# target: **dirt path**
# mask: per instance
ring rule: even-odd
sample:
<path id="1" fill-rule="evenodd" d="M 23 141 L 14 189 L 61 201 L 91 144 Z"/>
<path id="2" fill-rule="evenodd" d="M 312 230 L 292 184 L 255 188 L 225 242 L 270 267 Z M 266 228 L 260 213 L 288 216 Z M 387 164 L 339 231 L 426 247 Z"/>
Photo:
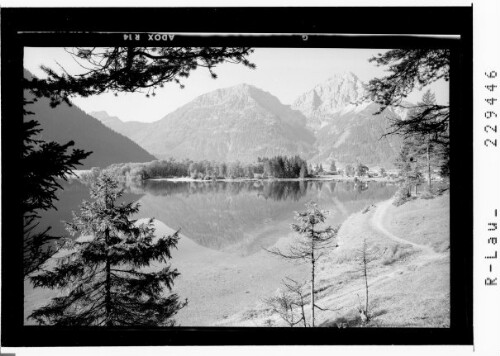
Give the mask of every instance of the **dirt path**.
<path id="1" fill-rule="evenodd" d="M 386 212 L 387 214 L 387 210 L 393 202 L 393 199 L 389 199 L 389 200 L 381 202 L 376 205 L 378 205 L 370 221 L 373 227 L 379 231 L 387 237 L 399 243 L 403 244 L 407 244 L 412 246 L 422 251 L 427 255 L 434 257 L 441 256 L 441 254 L 437 253 L 432 247 L 425 245 L 418 244 L 402 238 L 395 235 L 386 229 L 383 223 Z"/>
<path id="2" fill-rule="evenodd" d="M 448 253 L 438 253 L 430 246 L 419 244 L 405 239 L 389 231 L 384 224 L 385 219 L 393 200 L 389 200 L 378 203 L 373 211 L 372 216 L 368 218 L 368 223 L 372 228 L 386 237 L 400 244 L 409 245 L 420 251 L 416 258 L 406 263 L 392 265 L 389 269 L 384 268 L 382 269 L 371 270 L 369 281 L 370 292 L 374 295 L 383 295 L 384 291 L 384 285 L 390 285 L 391 281 L 397 280 L 403 276 L 412 275 L 417 268 L 421 268 L 448 256 Z M 318 298 L 319 305 L 324 304 L 328 307 L 335 306 L 341 306 L 341 311 L 334 314 L 330 319 L 335 321 L 335 318 L 344 314 L 355 305 L 352 297 L 365 292 L 365 287 L 357 280 L 344 284 L 338 289 L 331 292 L 329 296 Z M 331 287 L 335 289 L 332 283 Z"/>
<path id="3" fill-rule="evenodd" d="M 396 326 L 400 325 L 425 326 L 422 316 L 428 319 L 427 310 L 420 305 L 439 305 L 439 298 L 446 299 L 446 295 L 442 296 L 440 291 L 436 292 L 436 284 L 440 283 L 433 273 L 448 273 L 445 266 L 450 253 L 439 253 L 434 251 L 432 247 L 406 240 L 404 235 L 389 231 L 386 224 L 387 219 L 392 217 L 392 199 L 379 203 L 366 214 L 355 214 L 344 227 L 343 236 L 345 243 L 342 247 L 346 248 L 347 254 L 356 247 L 356 238 L 364 234 L 368 236 L 374 235 L 374 243 L 387 244 L 386 238 L 409 247 L 411 258 L 404 257 L 386 265 L 381 255 L 378 263 L 372 265 L 369 270 L 370 309 L 377 321 L 385 325 Z M 316 276 L 318 281 L 317 304 L 326 310 L 318 315 L 317 325 L 331 326 L 338 320 L 350 320 L 357 317 L 357 309 L 360 302 L 364 298 L 366 287 L 361 274 L 351 272 L 359 266 L 350 259 L 338 261 L 333 258 L 324 264 Z M 215 322 L 216 326 L 262 326 L 271 321 L 283 327 L 282 320 L 276 315 L 271 315 L 265 305 L 259 304 Z M 415 308 L 414 303 L 420 297 L 422 302 Z M 422 273 L 430 277 L 423 282 Z M 411 307 L 411 312 L 406 313 L 401 312 Z M 445 292 L 448 284 L 444 283 L 442 288 Z M 342 207 L 338 206 L 340 212 Z"/>

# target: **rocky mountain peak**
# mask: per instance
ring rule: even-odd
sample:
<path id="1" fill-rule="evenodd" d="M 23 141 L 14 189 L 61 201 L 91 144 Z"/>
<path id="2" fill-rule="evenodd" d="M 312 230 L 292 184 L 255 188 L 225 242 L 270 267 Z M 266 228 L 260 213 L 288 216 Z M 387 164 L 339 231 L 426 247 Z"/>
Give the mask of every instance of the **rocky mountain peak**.
<path id="1" fill-rule="evenodd" d="M 322 83 L 319 84 L 312 89 L 299 96 L 292 105 L 293 108 L 299 110 L 308 116 L 316 112 L 320 112 L 324 114 L 333 114 L 351 106 L 362 98 L 364 94 L 363 84 L 356 75 L 350 72 L 344 72 L 335 74 Z"/>
<path id="2" fill-rule="evenodd" d="M 354 73 L 346 72 L 333 75 L 300 96 L 292 106 L 282 104 L 276 96 L 255 86 L 244 83 L 203 94 L 154 123 L 124 122 L 114 123 L 109 120 L 111 116 L 104 112 L 91 113 L 96 117 L 115 130 L 129 137 L 150 152 L 160 158 L 173 157 L 177 159 L 210 160 L 221 162 L 253 162 L 259 157 L 270 157 L 276 155 L 299 155 L 313 162 L 330 162 L 334 160 L 340 164 L 354 163 L 360 161 L 368 165 L 381 164 L 389 166 L 399 151 L 400 142 L 392 137 L 380 140 L 387 129 L 389 115 L 402 116 L 402 112 L 389 109 L 382 115 L 373 115 L 379 107 L 376 103 L 366 101 L 356 106 L 364 94 L 363 83 Z"/>
<path id="3" fill-rule="evenodd" d="M 282 105 L 276 97 L 265 91 L 252 85 L 243 83 L 230 87 L 218 89 L 200 96 L 195 99 L 194 101 L 201 105 L 225 105 L 229 103 L 235 104 L 246 105 L 252 102 L 262 104 L 271 102 L 275 105 Z"/>
<path id="4" fill-rule="evenodd" d="M 246 83 L 242 83 L 237 85 L 225 88 L 218 89 L 208 93 L 199 96 L 192 101 L 177 109 L 175 113 L 179 114 L 195 110 L 204 110 L 207 114 L 207 119 L 210 118 L 220 117 L 220 113 L 235 112 L 237 116 L 247 113 L 265 113 L 270 119 L 284 122 L 290 124 L 304 126 L 306 122 L 306 118 L 297 110 L 292 110 L 289 105 L 282 104 L 278 98 L 272 94 L 255 86 Z M 167 120 L 169 114 L 161 120 Z"/>

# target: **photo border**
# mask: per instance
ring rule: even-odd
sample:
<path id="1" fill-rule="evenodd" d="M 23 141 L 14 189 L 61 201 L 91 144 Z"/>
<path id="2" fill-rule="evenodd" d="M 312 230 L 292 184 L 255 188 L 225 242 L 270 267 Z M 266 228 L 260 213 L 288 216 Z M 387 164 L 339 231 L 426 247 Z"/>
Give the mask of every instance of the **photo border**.
<path id="1" fill-rule="evenodd" d="M 1 342 L 3 346 L 85 346 L 210 345 L 472 345 L 472 90 L 472 7 L 331 8 L 101 8 L 97 9 L 83 8 L 4 8 L 1 13 L 2 69 L 2 297 Z M 154 45 L 145 39 L 130 41 L 124 39 L 124 34 L 144 33 L 179 33 L 172 42 L 159 42 L 155 46 L 219 46 L 341 48 L 451 48 L 450 82 L 451 150 L 450 204 L 451 226 L 450 230 L 451 320 L 450 328 L 347 328 L 186 327 L 164 328 L 63 328 L 51 326 L 23 326 L 22 217 L 18 192 L 22 189 L 20 164 L 23 141 L 21 137 L 22 109 L 23 46 L 53 47 L 68 46 Z M 187 33 L 221 33 L 238 35 L 191 36 Z M 429 36 L 446 35 L 459 37 L 423 37 L 410 34 Z"/>

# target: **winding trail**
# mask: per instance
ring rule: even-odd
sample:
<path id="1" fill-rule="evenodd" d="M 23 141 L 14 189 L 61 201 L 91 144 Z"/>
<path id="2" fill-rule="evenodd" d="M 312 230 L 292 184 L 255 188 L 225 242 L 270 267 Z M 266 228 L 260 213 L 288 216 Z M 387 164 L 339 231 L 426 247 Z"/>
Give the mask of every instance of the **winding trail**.
<path id="1" fill-rule="evenodd" d="M 386 212 L 387 214 L 387 210 L 393 202 L 393 199 L 391 199 L 379 203 L 374 213 L 371 218 L 371 222 L 372 226 L 383 234 L 387 237 L 399 243 L 403 244 L 407 244 L 412 246 L 420 250 L 426 254 L 433 257 L 441 256 L 442 254 L 436 252 L 432 247 L 425 245 L 415 243 L 397 236 L 392 233 L 386 229 L 383 223 Z"/>
<path id="2" fill-rule="evenodd" d="M 378 202 L 369 209 L 369 215 L 357 214 L 350 223 L 359 228 L 352 231 L 347 230 L 345 235 L 348 239 L 353 235 L 359 235 L 361 231 L 374 235 L 374 243 L 385 243 L 381 239 L 387 238 L 399 244 L 410 247 L 415 250 L 410 252 L 410 258 L 396 258 L 397 264 L 392 261 L 388 264 L 383 263 L 384 256 L 380 256 L 379 263 L 373 265 L 368 272 L 368 283 L 372 301 L 377 300 L 376 304 L 370 304 L 376 314 L 372 316 L 381 317 L 382 322 L 390 326 L 410 325 L 415 326 L 427 326 L 421 317 L 423 314 L 427 318 L 425 310 L 413 311 L 408 318 L 402 321 L 398 307 L 415 301 L 404 301 L 404 298 L 418 298 L 422 295 L 422 303 L 430 303 L 436 299 L 435 283 L 440 283 L 432 280 L 435 269 L 441 273 L 447 273 L 446 268 L 449 251 L 441 253 L 434 251 L 432 247 L 407 240 L 402 236 L 389 231 L 384 222 L 391 217 L 393 199 Z M 318 325 L 330 326 L 335 322 L 343 317 L 350 318 L 353 311 L 359 306 L 359 295 L 366 292 L 365 282 L 359 274 L 355 272 L 347 277 L 358 266 L 353 259 L 338 261 L 333 258 L 325 263 L 324 268 L 319 270 L 317 277 L 320 282 L 316 292 L 318 305 L 328 309 L 318 321 Z M 278 316 L 271 317 L 263 305 L 257 305 L 252 309 L 238 312 L 224 319 L 217 320 L 214 324 L 218 326 L 250 326 L 254 327 L 265 325 L 267 321 L 272 320 L 279 324 L 280 320 Z M 417 276 L 421 277 L 421 273 L 425 273 L 431 276 L 430 280 L 431 286 L 425 286 L 417 290 L 400 290 L 400 283 L 407 287 L 424 283 Z M 394 315 L 396 322 L 384 315 L 387 310 Z M 339 202 L 334 200 L 337 209 L 342 212 L 344 207 Z M 352 250 L 354 245 L 350 245 L 347 239 L 346 245 L 348 253 Z M 449 288 L 449 284 L 443 284 L 443 291 Z M 400 303 L 397 298 L 403 298 Z"/>

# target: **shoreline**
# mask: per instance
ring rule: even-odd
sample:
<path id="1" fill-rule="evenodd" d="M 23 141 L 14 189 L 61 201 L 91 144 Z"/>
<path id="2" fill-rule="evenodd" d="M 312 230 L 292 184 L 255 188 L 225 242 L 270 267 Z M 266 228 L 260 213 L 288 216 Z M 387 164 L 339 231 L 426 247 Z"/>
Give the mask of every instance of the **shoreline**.
<path id="1" fill-rule="evenodd" d="M 368 177 L 332 175 L 322 175 L 320 176 L 301 178 L 248 178 L 244 177 L 240 178 L 197 179 L 189 177 L 163 177 L 142 179 L 142 182 L 149 181 L 187 182 L 196 182 L 200 183 L 221 182 L 233 183 L 246 182 L 294 182 L 317 181 L 334 181 L 367 183 L 370 182 L 384 182 L 392 184 L 397 184 L 397 180 L 387 177 Z M 70 173 L 66 175 L 67 179 L 73 179 L 75 178 L 81 180 L 83 175 L 91 173 L 92 169 L 82 169 L 80 170 L 74 170 Z"/>
<path id="2" fill-rule="evenodd" d="M 450 297 L 449 283 L 450 279 L 449 232 L 449 193 L 429 200 L 418 199 L 397 207 L 391 204 L 393 198 L 378 203 L 349 216 L 339 231 L 338 239 L 339 247 L 327 253 L 317 266 L 316 303 L 328 311 L 317 311 L 316 326 L 337 327 L 344 325 L 351 327 L 450 327 Z M 287 325 L 263 303 L 256 304 L 217 322 L 213 326 L 269 326 L 286 327 Z M 367 241 L 369 251 L 378 252 L 368 270 L 370 299 L 369 308 L 372 319 L 367 325 L 362 325 L 357 308 L 364 302 L 365 289 L 363 276 L 359 272 L 359 251 L 363 244 L 363 238 Z M 438 224 L 445 225 L 439 230 L 432 228 Z M 424 223 L 424 217 L 430 221 Z"/>
<path id="3" fill-rule="evenodd" d="M 263 250 L 243 258 L 229 251 L 213 250 L 200 245 L 181 233 L 178 247 L 173 250 L 171 263 L 173 267 L 179 269 L 180 275 L 174 282 L 173 292 L 178 293 L 181 299 L 188 298 L 188 304 L 185 308 L 180 310 L 174 318 L 179 325 L 185 327 L 213 326 L 219 320 L 223 320 L 252 304 L 257 302 L 270 293 L 274 292 L 285 275 L 291 275 L 295 278 L 303 278 L 308 274 L 307 267 L 300 265 L 290 266 L 288 262 L 278 259 Z M 171 233 L 175 230 L 155 219 L 156 235 L 163 235 Z M 287 244 L 293 234 L 291 230 L 288 235 L 280 237 L 277 244 Z M 203 283 L 192 282 L 201 280 Z"/>
<path id="4" fill-rule="evenodd" d="M 363 183 L 372 182 L 383 182 L 395 184 L 397 183 L 395 180 L 382 177 L 373 177 L 371 178 L 361 177 L 324 176 L 305 178 L 273 178 L 269 179 L 249 178 L 240 178 L 232 179 L 228 178 L 220 179 L 208 179 L 206 180 L 187 177 L 159 178 L 149 178 L 144 181 L 158 181 L 181 182 L 196 182 L 200 183 L 223 182 L 294 182 L 317 181 L 353 181 L 354 183 L 357 177 L 357 182 Z"/>

